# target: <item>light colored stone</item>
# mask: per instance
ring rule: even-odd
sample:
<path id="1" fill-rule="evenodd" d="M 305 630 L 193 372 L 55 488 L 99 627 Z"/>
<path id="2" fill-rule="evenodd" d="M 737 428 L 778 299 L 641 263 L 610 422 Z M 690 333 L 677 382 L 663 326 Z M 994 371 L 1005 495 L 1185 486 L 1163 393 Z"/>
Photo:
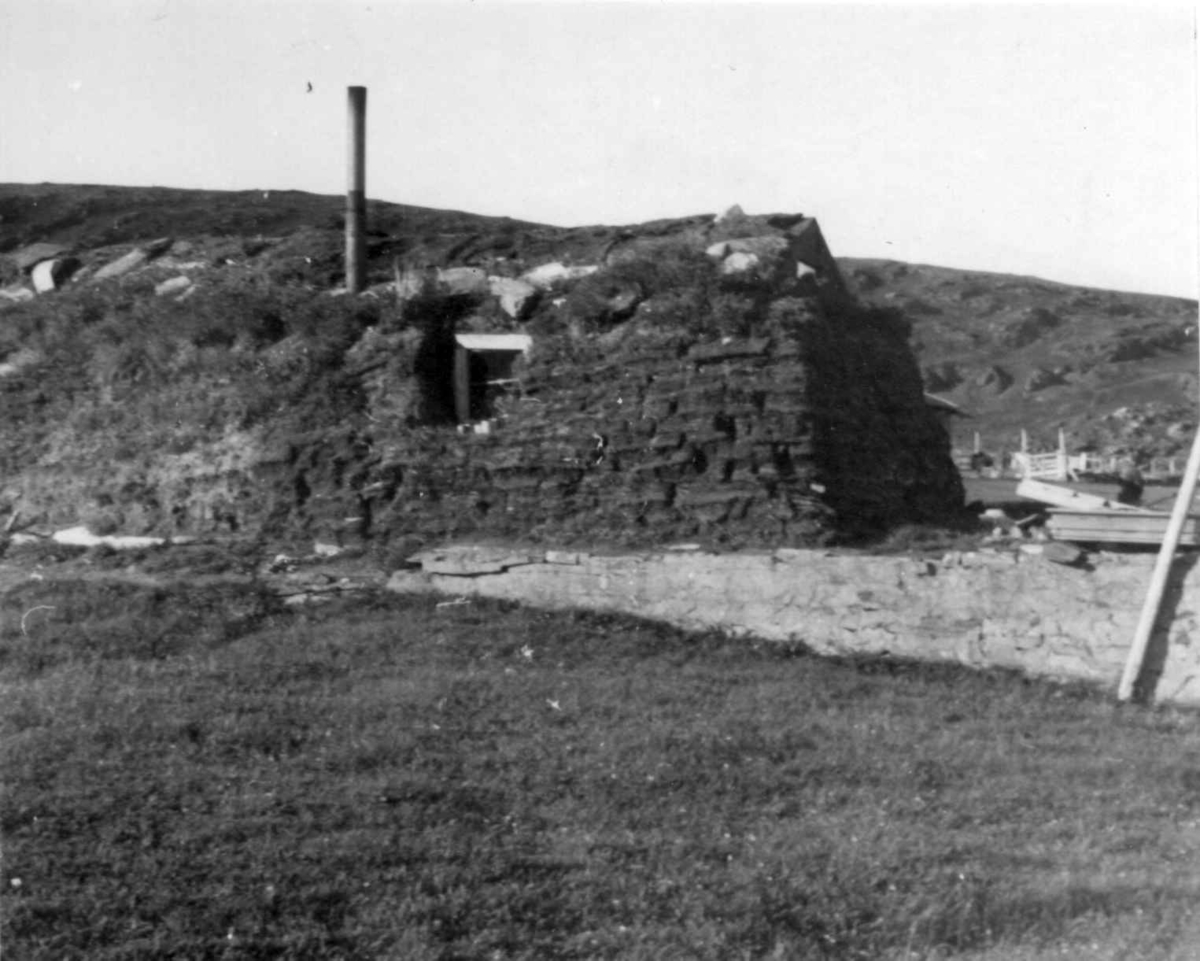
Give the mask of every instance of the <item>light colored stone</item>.
<path id="1" fill-rule="evenodd" d="M 174 293 L 182 292 L 191 286 L 192 282 L 190 278 L 184 275 L 181 275 L 165 280 L 155 286 L 155 294 L 159 296 L 163 296 Z"/>
<path id="2" fill-rule="evenodd" d="M 487 274 L 483 269 L 476 267 L 455 267 L 437 270 L 437 285 L 440 292 L 452 295 L 485 295 L 490 293 L 489 280 Z"/>
<path id="3" fill-rule="evenodd" d="M 93 276 L 93 280 L 99 281 L 118 277 L 128 273 L 145 263 L 149 258 L 147 252 L 142 249 L 134 249 L 116 260 L 110 262 L 97 270 Z"/>
<path id="4" fill-rule="evenodd" d="M 34 291 L 26 287 L 16 286 L 7 288 L 0 289 L 0 300 L 4 300 L 13 303 L 20 303 L 34 299 L 36 295 Z"/>
<path id="5" fill-rule="evenodd" d="M 763 259 L 770 259 L 777 258 L 787 253 L 790 245 L 786 239 L 772 235 L 767 236 L 733 239 L 726 242 L 730 253 L 739 252 L 751 253 Z"/>
<path id="6" fill-rule="evenodd" d="M 430 574 L 472 575 L 502 572 L 512 567 L 541 561 L 545 555 L 515 551 L 505 548 L 473 547 L 456 547 L 442 550 L 424 551 L 408 559 L 409 563 L 419 564 L 422 570 Z"/>
<path id="7" fill-rule="evenodd" d="M 16 374 L 27 368 L 43 363 L 45 356 L 42 352 L 32 348 L 22 348 L 12 353 L 8 354 L 0 365 L 0 377 L 11 376 Z"/>
<path id="8" fill-rule="evenodd" d="M 814 269 L 825 290 L 832 296 L 842 297 L 847 295 L 847 288 L 836 261 L 827 245 L 816 220 L 811 218 L 807 218 L 788 230 L 791 251 L 798 261 Z"/>
<path id="9" fill-rule="evenodd" d="M 564 286 L 569 283 L 590 275 L 598 271 L 598 266 L 592 265 L 576 265 L 568 266 L 558 262 L 552 262 L 533 269 L 522 275 L 521 279 L 541 290 L 549 290 Z"/>
<path id="10" fill-rule="evenodd" d="M 433 590 L 432 579 L 422 571 L 396 571 L 389 578 L 386 585 L 386 590 L 397 593 L 426 593 Z"/>
<path id="11" fill-rule="evenodd" d="M 707 256 L 719 261 L 719 272 L 723 277 L 779 283 L 786 281 L 795 270 L 795 257 L 791 254 L 788 240 L 780 236 L 766 235 L 757 237 L 731 239 L 712 244 L 706 251 Z"/>
<path id="12" fill-rule="evenodd" d="M 50 537 L 57 543 L 65 545 L 90 547 L 105 546 L 116 549 L 135 549 L 162 545 L 165 541 L 164 538 L 121 535 L 95 535 L 85 526 L 78 526 L 54 532 Z"/>
<path id="13" fill-rule="evenodd" d="M 55 275 L 55 267 L 61 263 L 56 259 L 42 260 L 32 268 L 31 279 L 34 289 L 38 293 L 45 293 L 55 290 L 57 286 Z"/>
<path id="14" fill-rule="evenodd" d="M 1077 679 L 1117 687 L 1154 558 L 1142 555 L 1091 555 L 1089 568 L 1052 563 L 1047 555 L 1014 550 L 951 552 L 940 558 L 881 557 L 800 550 L 733 554 L 675 551 L 616 556 L 576 555 L 574 563 L 564 563 L 563 552 L 546 552 L 544 558 L 496 549 L 447 548 L 416 555 L 422 570 L 399 572 L 388 586 L 394 590 L 432 590 L 454 595 L 504 598 L 550 608 L 586 607 L 651 617 L 691 629 L 719 629 L 735 635 L 804 643 L 819 653 L 891 655 L 980 666 L 1003 666 L 1061 680 Z M 1161 626 L 1152 644 L 1165 646 L 1166 656 L 1155 694 L 1158 701 L 1200 706 L 1200 647 L 1190 643 L 1200 630 L 1200 572 L 1183 576 L 1173 623 Z"/>
<path id="15" fill-rule="evenodd" d="M 587 553 L 572 551 L 562 551 L 552 550 L 546 552 L 544 560 L 548 564 L 577 565 L 584 562 L 589 556 Z"/>
<path id="16" fill-rule="evenodd" d="M 722 260 L 720 267 L 721 276 L 730 276 L 737 275 L 742 276 L 756 274 L 761 262 L 759 257 L 752 253 L 741 251 L 731 253 Z"/>
<path id="17" fill-rule="evenodd" d="M 496 298 L 502 310 L 510 317 L 518 321 L 526 319 L 536 302 L 540 291 L 532 284 L 522 280 L 494 276 L 488 278 L 490 293 Z"/>
<path id="18" fill-rule="evenodd" d="M 40 242 L 26 246 L 8 255 L 20 271 L 28 271 L 37 264 L 45 260 L 57 258 L 69 251 L 69 247 L 59 244 Z"/>

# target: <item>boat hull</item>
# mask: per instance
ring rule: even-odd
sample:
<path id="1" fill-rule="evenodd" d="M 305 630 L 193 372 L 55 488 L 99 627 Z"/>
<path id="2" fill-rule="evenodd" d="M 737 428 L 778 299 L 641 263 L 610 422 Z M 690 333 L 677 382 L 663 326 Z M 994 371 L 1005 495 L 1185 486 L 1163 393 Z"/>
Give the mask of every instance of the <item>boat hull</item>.
<path id="1" fill-rule="evenodd" d="M 1047 513 L 1046 530 L 1054 540 L 1093 543 L 1109 543 L 1162 545 L 1171 515 L 1164 512 L 1090 511 L 1051 508 Z M 1179 541 L 1180 547 L 1200 547 L 1200 515 L 1189 514 L 1185 520 Z"/>

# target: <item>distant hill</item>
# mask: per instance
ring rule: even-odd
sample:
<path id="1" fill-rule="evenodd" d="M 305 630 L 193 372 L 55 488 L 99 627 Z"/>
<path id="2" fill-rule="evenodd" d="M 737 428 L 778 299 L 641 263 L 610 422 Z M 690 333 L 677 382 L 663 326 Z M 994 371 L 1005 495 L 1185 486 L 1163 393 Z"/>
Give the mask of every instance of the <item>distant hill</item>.
<path id="1" fill-rule="evenodd" d="M 306 227 L 333 228 L 340 226 L 344 207 L 344 198 L 296 191 L 253 190 L 243 191 L 216 191 L 153 187 L 121 187 L 96 185 L 0 184 L 0 253 L 41 239 L 92 247 L 142 240 L 162 235 L 258 236 L 287 234 Z M 513 220 L 375 201 L 368 204 L 371 228 L 376 235 L 472 232 L 503 229 L 507 226 L 536 226 Z"/>
<path id="2" fill-rule="evenodd" d="M 987 449 L 1013 448 L 1023 427 L 1040 448 L 1055 445 L 1059 427 L 1066 429 L 1073 449 L 1086 444 L 1107 450 L 1136 450 L 1165 455 L 1188 450 L 1196 422 L 1198 362 L 1196 300 L 1078 287 L 1035 278 L 871 259 L 839 258 L 844 275 L 863 301 L 900 308 L 913 324 L 913 347 L 928 390 L 960 405 L 973 416 L 959 425 L 960 441 L 978 430 Z"/>
<path id="3" fill-rule="evenodd" d="M 284 239 L 304 235 L 311 248 L 305 256 L 320 258 L 332 255 L 340 272 L 341 239 L 337 232 L 344 228 L 344 197 L 293 191 L 210 191 L 158 187 L 40 184 L 0 184 L 0 254 L 42 241 L 71 245 L 83 251 L 169 236 L 176 239 L 239 240 L 262 252 Z M 411 263 L 466 264 L 500 258 L 532 260 L 550 255 L 580 262 L 594 262 L 624 238 L 632 238 L 631 229 L 618 226 L 557 227 L 510 219 L 372 200 L 368 202 L 368 268 L 378 280 L 391 280 L 393 258 L 400 257 Z M 692 217 L 658 222 L 666 232 Z M 638 235 L 654 234 L 655 222 L 637 225 Z M 285 246 L 297 252 L 303 244 L 291 243 Z"/>

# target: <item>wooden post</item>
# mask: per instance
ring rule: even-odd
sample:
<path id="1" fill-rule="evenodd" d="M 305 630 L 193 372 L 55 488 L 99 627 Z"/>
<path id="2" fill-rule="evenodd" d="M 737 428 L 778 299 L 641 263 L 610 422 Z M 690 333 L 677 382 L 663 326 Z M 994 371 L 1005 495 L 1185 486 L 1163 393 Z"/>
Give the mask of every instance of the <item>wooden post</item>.
<path id="1" fill-rule="evenodd" d="M 1167 579 L 1175 554 L 1182 529 L 1191 507 L 1200 470 L 1200 430 L 1197 430 L 1164 538 L 1158 554 L 1148 590 L 1118 690 L 1118 700 L 1125 701 L 1131 697 L 1143 664 L 1145 654 L 1158 614 Z M 1194 43 L 1200 51 L 1200 41 L 1196 41 L 1194 33 Z M 1200 90 L 1200 73 L 1196 79 Z M 1198 226 L 1200 226 L 1200 211 L 1198 211 Z"/>
<path id="2" fill-rule="evenodd" d="M 1131 698 L 1157 617 L 1169 572 L 1191 504 L 1200 470 L 1200 431 L 1196 436 L 1163 542 L 1157 557 L 1146 599 L 1143 606 L 1118 690 L 1118 700 L 1125 701 Z"/>
<path id="3" fill-rule="evenodd" d="M 348 293 L 355 294 L 361 292 L 365 286 L 366 263 L 364 238 L 366 215 L 365 182 L 365 136 L 367 87 L 352 86 L 348 88 L 348 176 L 345 219 L 345 263 L 346 285 Z"/>
<path id="4" fill-rule="evenodd" d="M 980 453 L 982 449 L 981 446 L 981 439 L 980 434 L 977 430 L 974 434 L 974 453 Z"/>
<path id="5" fill-rule="evenodd" d="M 470 422 L 470 361 L 469 352 L 460 344 L 455 344 L 453 375 L 456 419 L 461 424 L 466 424 Z"/>
<path id="6" fill-rule="evenodd" d="M 1027 431 L 1022 427 L 1020 435 L 1020 449 L 1022 453 L 1028 453 L 1028 438 Z"/>

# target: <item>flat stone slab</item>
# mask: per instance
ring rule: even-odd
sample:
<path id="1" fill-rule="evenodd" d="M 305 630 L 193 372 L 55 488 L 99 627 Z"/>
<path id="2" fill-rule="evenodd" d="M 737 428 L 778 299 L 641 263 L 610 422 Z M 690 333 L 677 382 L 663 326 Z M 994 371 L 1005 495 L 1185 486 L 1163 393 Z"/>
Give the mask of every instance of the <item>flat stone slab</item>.
<path id="1" fill-rule="evenodd" d="M 545 558 L 544 552 L 533 553 L 502 548 L 476 547 L 463 547 L 422 552 L 407 559 L 411 563 L 417 565 L 426 573 L 470 576 L 503 572 L 513 567 L 542 562 Z"/>

